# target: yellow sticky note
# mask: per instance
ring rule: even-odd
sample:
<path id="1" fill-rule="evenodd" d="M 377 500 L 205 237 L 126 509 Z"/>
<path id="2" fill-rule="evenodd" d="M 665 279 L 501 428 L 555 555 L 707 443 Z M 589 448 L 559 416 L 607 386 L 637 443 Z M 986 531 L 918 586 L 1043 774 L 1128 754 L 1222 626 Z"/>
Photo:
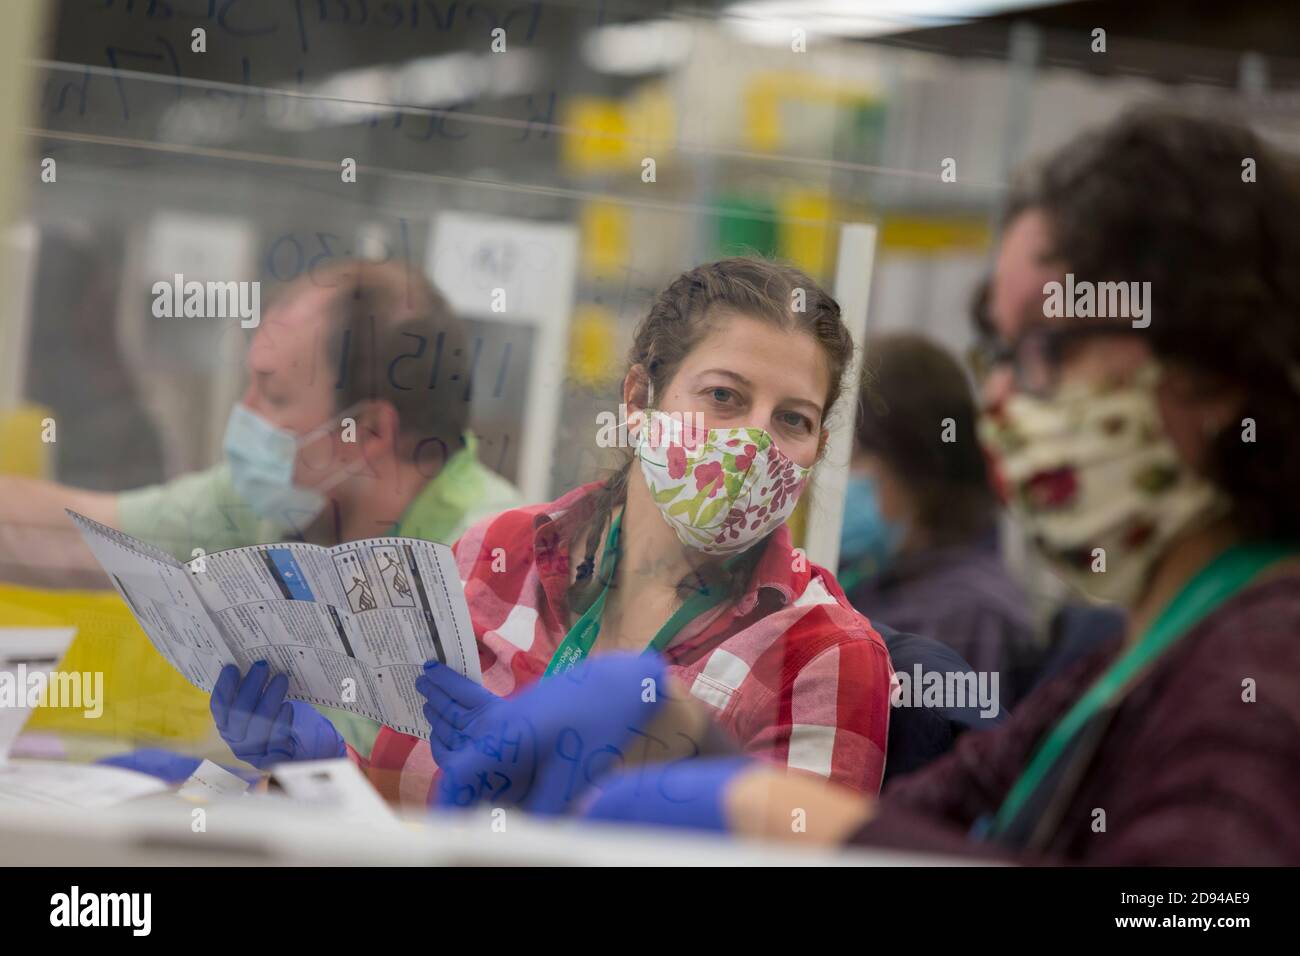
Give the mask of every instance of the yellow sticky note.
<path id="1" fill-rule="evenodd" d="M 629 133 L 626 115 L 618 102 L 600 97 L 576 97 L 567 101 L 563 106 L 561 124 L 566 130 L 561 141 L 561 157 L 565 167 L 574 172 L 587 173 L 616 170 L 627 166 L 629 155 L 627 141 Z"/>
<path id="2" fill-rule="evenodd" d="M 570 331 L 570 353 L 568 374 L 571 379 L 580 384 L 591 387 L 597 387 L 607 384 L 619 374 L 616 344 L 616 322 L 612 312 L 602 306 L 586 303 L 575 310 Z"/>
<path id="3" fill-rule="evenodd" d="M 611 202 L 596 201 L 585 203 L 581 208 L 579 224 L 580 230 L 581 255 L 584 274 L 589 277 L 620 273 L 629 259 L 630 214 L 626 207 Z"/>

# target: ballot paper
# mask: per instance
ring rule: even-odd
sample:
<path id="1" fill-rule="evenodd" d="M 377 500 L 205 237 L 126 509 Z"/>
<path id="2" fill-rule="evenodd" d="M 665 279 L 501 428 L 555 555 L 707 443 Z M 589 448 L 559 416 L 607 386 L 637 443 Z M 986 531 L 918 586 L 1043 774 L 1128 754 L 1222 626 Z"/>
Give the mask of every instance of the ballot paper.
<path id="1" fill-rule="evenodd" d="M 204 759 L 191 775 L 180 786 L 177 792 L 179 796 L 198 802 L 205 802 L 211 799 L 232 796 L 243 796 L 248 790 L 250 785 L 248 781 L 211 761 Z"/>
<path id="2" fill-rule="evenodd" d="M 224 665 L 234 664 L 244 671 L 256 661 L 267 660 L 273 672 L 288 676 L 288 698 L 347 711 L 379 722 L 403 733 L 428 739 L 429 729 L 415 683 L 425 661 L 434 659 L 481 684 L 477 646 L 454 558 L 449 546 L 418 539 L 387 537 L 345 543 L 329 548 L 299 542 L 245 547 L 199 556 L 185 564 L 149 544 L 71 511 L 67 512 L 157 650 L 191 683 L 209 693 Z"/>

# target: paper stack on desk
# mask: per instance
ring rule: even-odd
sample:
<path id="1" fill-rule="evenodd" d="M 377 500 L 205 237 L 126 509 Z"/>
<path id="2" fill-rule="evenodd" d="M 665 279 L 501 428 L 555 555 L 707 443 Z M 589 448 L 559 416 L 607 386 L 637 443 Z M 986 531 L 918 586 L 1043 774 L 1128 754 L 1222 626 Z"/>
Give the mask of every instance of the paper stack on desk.
<path id="1" fill-rule="evenodd" d="M 259 659 L 289 678 L 287 697 L 317 705 L 338 708 L 383 723 L 402 733 L 428 738 L 429 730 L 415 682 L 425 660 L 436 660 L 481 683 L 477 646 L 454 558 L 448 546 L 423 540 L 389 537 L 344 543 L 331 548 L 302 543 L 251 546 L 204 555 L 185 564 L 147 543 L 68 511 L 89 546 L 159 653 L 193 684 L 210 693 L 223 665 L 234 663 L 243 671 Z"/>
<path id="2" fill-rule="evenodd" d="M 38 805 L 86 809 L 99 809 L 168 790 L 166 784 L 152 776 L 112 766 L 44 761 L 15 760 L 0 765 L 0 807 L 9 806 Z"/>

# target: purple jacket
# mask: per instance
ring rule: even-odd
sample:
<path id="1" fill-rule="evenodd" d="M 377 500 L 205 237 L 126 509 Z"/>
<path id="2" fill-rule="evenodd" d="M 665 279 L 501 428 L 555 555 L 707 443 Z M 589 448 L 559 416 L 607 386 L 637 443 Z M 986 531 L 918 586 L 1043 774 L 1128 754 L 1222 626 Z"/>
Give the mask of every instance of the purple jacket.
<path id="1" fill-rule="evenodd" d="M 1064 813 L 1042 852 L 1021 855 L 966 836 L 977 819 L 996 811 L 1038 742 L 1116 656 L 1121 642 L 1112 642 L 1033 692 L 1001 727 L 963 736 L 952 751 L 923 771 L 901 778 L 882 795 L 877 816 L 850 840 L 854 843 L 1009 859 L 1019 862 L 1112 865 L 1300 865 L 1300 572 L 1292 572 L 1250 587 L 1210 614 L 1158 661 L 1120 704 L 1089 769 L 1066 803 Z M 1094 832 L 1095 809 L 1105 810 L 1105 832 Z M 1254 681 L 1255 702 L 1244 702 L 1246 679 Z"/>
<path id="2" fill-rule="evenodd" d="M 999 672 L 1001 705 L 1013 709 L 1041 662 L 1042 652 L 1039 647 L 1025 596 L 1009 575 L 994 542 L 982 542 L 971 545 L 948 547 L 900 557 L 894 565 L 876 577 L 864 581 L 847 594 L 852 604 L 873 622 L 879 621 L 899 631 L 931 638 L 948 645 L 977 672 Z"/>

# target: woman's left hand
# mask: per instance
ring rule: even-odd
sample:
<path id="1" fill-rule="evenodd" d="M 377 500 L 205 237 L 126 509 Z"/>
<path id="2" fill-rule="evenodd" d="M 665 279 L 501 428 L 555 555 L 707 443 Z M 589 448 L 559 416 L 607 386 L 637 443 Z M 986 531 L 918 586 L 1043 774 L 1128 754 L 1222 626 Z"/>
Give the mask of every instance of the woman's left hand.
<path id="1" fill-rule="evenodd" d="M 590 659 L 570 671 L 547 677 L 511 698 L 500 698 L 442 664 L 430 661 L 415 686 L 427 701 L 423 711 L 432 729 L 431 749 L 441 771 L 435 802 L 443 806 L 470 806 L 486 800 L 496 806 L 516 805 L 537 813 L 560 814 L 595 781 L 624 763 L 624 750 L 658 710 L 666 692 L 664 658 L 651 654 L 609 653 Z"/>

